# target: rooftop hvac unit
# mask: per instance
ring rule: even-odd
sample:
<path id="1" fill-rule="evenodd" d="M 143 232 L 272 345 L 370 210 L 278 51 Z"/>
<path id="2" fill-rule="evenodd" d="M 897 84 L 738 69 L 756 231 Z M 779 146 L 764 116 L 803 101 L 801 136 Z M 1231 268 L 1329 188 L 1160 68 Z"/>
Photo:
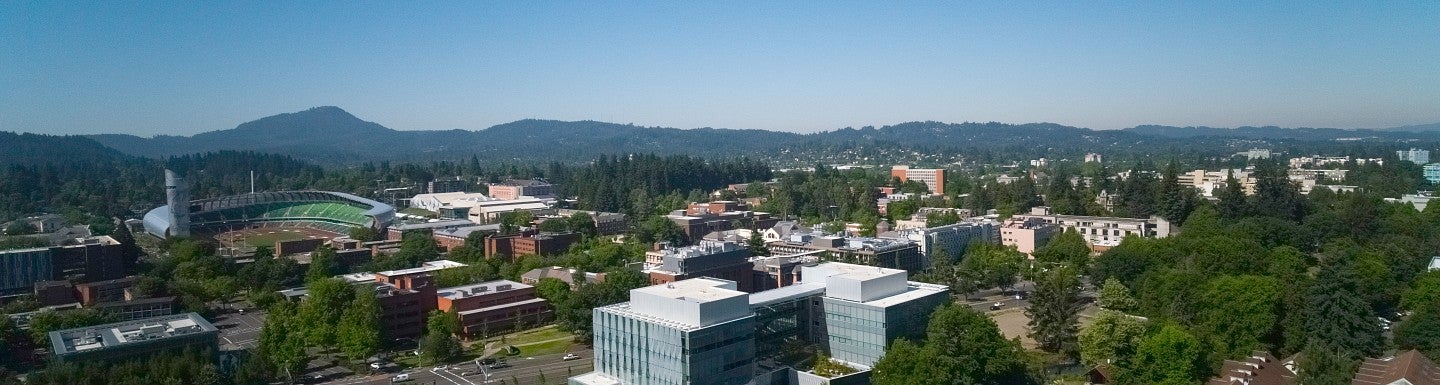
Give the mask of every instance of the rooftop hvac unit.
<path id="1" fill-rule="evenodd" d="M 502 285 L 498 285 L 497 287 L 497 291 L 499 291 L 510 290 L 513 286 L 509 284 L 504 284 Z"/>

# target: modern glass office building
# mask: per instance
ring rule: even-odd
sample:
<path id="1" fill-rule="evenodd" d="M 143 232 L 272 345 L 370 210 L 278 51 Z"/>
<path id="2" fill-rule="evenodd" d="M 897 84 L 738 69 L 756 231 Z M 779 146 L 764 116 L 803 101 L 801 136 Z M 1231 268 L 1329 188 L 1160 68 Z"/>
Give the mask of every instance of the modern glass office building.
<path id="1" fill-rule="evenodd" d="M 832 262 L 803 267 L 801 283 L 748 295 L 734 290 L 734 282 L 710 278 L 697 278 L 632 290 L 630 302 L 595 309 L 595 372 L 571 378 L 571 385 L 661 384 L 742 384 L 774 371 L 773 360 L 792 344 L 815 345 L 833 358 L 860 369 L 868 369 L 883 355 L 886 345 L 898 338 L 918 338 L 924 334 L 931 311 L 950 300 L 947 287 L 907 281 L 907 274 L 901 270 Z"/>
<path id="2" fill-rule="evenodd" d="M 630 302 L 594 309 L 595 372 L 570 379 L 570 384 L 742 385 L 753 379 L 755 351 L 753 316 L 749 309 L 746 293 L 737 291 L 735 282 L 706 278 L 698 278 L 633 290 Z"/>

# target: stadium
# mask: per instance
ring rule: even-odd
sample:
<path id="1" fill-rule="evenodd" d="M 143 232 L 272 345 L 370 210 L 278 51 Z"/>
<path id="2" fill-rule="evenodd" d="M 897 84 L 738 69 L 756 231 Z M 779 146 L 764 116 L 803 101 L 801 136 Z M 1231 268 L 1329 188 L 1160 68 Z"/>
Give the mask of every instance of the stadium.
<path id="1" fill-rule="evenodd" d="M 395 209 L 389 205 L 353 195 L 339 192 L 311 191 L 262 192 L 191 201 L 176 211 L 176 202 L 186 202 L 184 189 L 178 179 L 167 178 L 170 204 L 153 209 L 144 216 L 143 222 L 147 232 L 158 237 L 187 236 L 212 237 L 227 247 L 271 245 L 275 242 L 309 238 L 328 238 L 345 233 L 353 227 L 385 228 L 395 218 Z"/>

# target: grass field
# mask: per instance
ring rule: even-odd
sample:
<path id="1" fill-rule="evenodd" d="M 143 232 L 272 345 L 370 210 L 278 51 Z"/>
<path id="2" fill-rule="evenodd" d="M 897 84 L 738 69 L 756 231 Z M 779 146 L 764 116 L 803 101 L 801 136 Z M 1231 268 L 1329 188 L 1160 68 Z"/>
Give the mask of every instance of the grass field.
<path id="1" fill-rule="evenodd" d="M 574 338 L 573 334 L 559 329 L 553 325 L 542 327 L 509 334 L 504 336 L 505 343 L 511 345 L 521 345 L 558 339 L 565 338 Z"/>
<path id="2" fill-rule="evenodd" d="M 215 238 L 224 244 L 234 239 L 234 247 L 245 248 L 251 248 L 259 246 L 273 247 L 276 242 L 306 239 L 317 234 L 315 230 L 303 229 L 262 229 L 246 230 L 217 235 Z"/>

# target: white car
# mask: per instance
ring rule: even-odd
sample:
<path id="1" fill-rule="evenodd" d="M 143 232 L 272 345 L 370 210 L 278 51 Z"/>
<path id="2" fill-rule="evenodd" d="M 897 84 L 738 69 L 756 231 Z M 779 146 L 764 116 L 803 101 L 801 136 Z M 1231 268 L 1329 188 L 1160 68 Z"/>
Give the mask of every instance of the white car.
<path id="1" fill-rule="evenodd" d="M 438 365 L 433 368 L 433 370 L 446 370 L 450 367 L 447 365 Z"/>
<path id="2" fill-rule="evenodd" d="M 562 358 L 563 361 L 577 360 L 581 358 L 578 354 L 571 353 L 564 355 Z"/>
<path id="3" fill-rule="evenodd" d="M 401 382 L 412 381 L 408 373 L 402 373 L 395 376 L 391 378 L 391 383 Z"/>

